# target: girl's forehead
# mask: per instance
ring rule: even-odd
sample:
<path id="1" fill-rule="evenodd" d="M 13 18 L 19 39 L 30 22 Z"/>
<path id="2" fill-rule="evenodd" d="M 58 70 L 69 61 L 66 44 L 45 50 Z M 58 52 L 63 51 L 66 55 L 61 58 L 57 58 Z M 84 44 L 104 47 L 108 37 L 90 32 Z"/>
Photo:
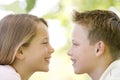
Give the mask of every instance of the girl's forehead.
<path id="1" fill-rule="evenodd" d="M 40 22 L 40 24 L 39 22 L 37 26 L 37 30 L 38 34 L 40 32 L 48 31 L 48 29 L 46 25 L 44 23 Z"/>

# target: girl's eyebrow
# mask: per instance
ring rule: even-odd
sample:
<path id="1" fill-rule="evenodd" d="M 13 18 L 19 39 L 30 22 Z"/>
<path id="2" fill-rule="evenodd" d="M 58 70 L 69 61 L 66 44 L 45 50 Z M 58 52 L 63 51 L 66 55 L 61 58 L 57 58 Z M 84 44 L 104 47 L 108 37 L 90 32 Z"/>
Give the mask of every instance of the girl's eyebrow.
<path id="1" fill-rule="evenodd" d="M 47 37 L 43 37 L 43 40 L 49 40 L 49 38 Z"/>

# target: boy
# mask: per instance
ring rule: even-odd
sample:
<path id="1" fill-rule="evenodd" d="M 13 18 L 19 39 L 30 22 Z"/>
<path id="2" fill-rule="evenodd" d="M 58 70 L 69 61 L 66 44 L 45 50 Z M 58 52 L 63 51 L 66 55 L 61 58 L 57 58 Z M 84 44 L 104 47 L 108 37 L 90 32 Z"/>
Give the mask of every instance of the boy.
<path id="1" fill-rule="evenodd" d="M 114 13 L 112 11 L 102 10 L 92 10 L 94 11 L 89 11 L 81 13 L 74 11 L 73 19 L 74 25 L 73 31 L 72 34 L 72 45 L 69 51 L 68 50 L 68 55 L 70 56 L 73 63 L 74 71 L 77 74 L 89 73 L 87 74 L 94 80 L 120 80 L 120 58 L 119 60 L 120 54 L 120 20 L 118 16 Z"/>

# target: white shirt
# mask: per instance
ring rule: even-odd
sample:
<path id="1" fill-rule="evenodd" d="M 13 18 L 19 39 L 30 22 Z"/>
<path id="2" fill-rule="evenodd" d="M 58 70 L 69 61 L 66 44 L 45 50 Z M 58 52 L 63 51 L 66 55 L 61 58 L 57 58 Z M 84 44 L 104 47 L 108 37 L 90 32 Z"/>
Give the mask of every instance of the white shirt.
<path id="1" fill-rule="evenodd" d="M 117 60 L 110 64 L 110 65 L 105 71 L 99 80 L 120 80 L 120 59 L 118 60 Z"/>
<path id="2" fill-rule="evenodd" d="M 20 75 L 16 72 L 14 68 L 9 65 L 0 65 L 0 80 L 21 80 L 21 79 Z"/>

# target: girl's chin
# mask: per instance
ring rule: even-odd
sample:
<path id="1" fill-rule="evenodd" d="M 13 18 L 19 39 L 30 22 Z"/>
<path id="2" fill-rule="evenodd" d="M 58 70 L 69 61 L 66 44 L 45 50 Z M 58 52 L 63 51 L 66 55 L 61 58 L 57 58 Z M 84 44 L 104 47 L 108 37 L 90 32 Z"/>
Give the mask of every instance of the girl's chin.
<path id="1" fill-rule="evenodd" d="M 49 68 L 45 68 L 47 69 L 42 70 L 42 72 L 48 72 L 49 70 Z"/>
<path id="2" fill-rule="evenodd" d="M 43 72 L 48 72 L 50 70 L 48 69 L 47 69 Z"/>

